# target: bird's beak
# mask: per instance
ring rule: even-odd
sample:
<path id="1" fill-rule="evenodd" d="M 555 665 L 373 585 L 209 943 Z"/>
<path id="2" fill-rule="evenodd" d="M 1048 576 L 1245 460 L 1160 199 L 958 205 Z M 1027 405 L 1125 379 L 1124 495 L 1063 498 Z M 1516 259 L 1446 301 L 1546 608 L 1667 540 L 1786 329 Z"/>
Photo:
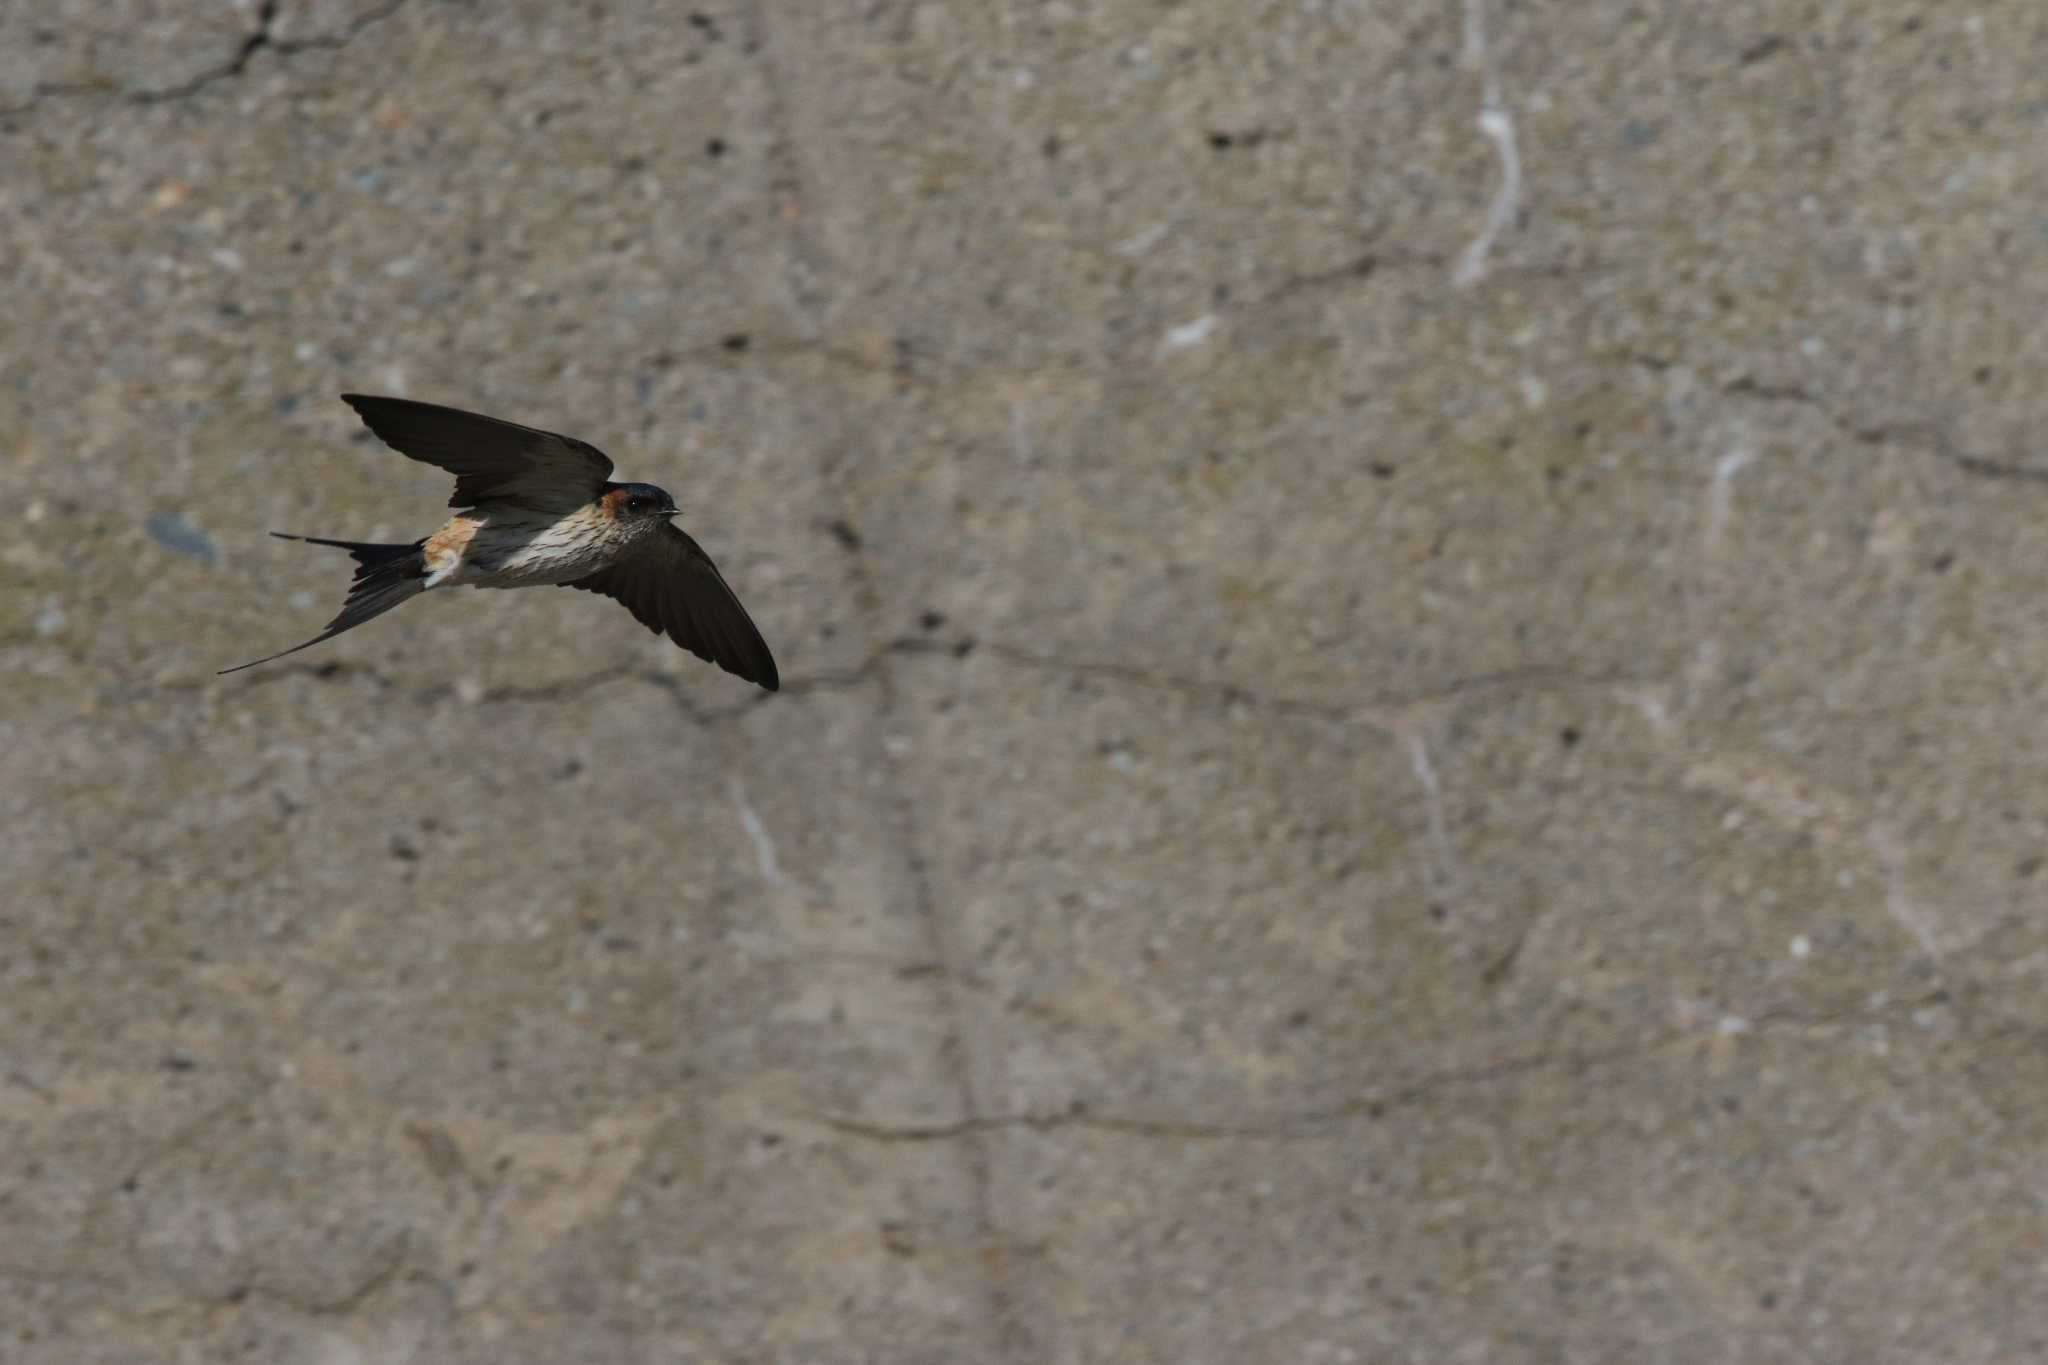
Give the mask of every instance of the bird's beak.
<path id="1" fill-rule="evenodd" d="M 680 514 L 680 509 L 672 507 L 661 511 L 660 515 L 667 517 L 674 517 Z"/>

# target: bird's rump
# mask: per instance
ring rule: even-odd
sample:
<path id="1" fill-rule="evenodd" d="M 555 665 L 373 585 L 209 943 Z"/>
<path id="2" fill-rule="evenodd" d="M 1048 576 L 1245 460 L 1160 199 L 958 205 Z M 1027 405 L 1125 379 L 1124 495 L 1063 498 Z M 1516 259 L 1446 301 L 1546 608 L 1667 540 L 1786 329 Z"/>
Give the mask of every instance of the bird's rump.
<path id="1" fill-rule="evenodd" d="M 567 510 L 601 496 L 614 464 L 596 447 L 578 439 L 448 407 L 406 399 L 346 393 L 342 397 L 382 442 L 410 458 L 439 467 L 456 476 L 456 487 L 448 503 L 452 507 L 474 507 L 494 501 L 512 503 L 539 511 Z"/>
<path id="2" fill-rule="evenodd" d="M 670 524 L 609 567 L 563 585 L 603 594 L 621 602 L 643 625 L 728 672 L 773 692 L 779 688 L 778 670 L 766 642 L 707 554 L 688 534 Z"/>

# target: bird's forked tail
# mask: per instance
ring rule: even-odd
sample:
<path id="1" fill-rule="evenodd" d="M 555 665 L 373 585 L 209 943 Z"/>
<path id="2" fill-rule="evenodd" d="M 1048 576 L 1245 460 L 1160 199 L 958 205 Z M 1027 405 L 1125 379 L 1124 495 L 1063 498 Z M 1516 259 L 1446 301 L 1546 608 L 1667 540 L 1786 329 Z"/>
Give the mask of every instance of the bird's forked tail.
<path id="1" fill-rule="evenodd" d="M 348 550 L 358 566 L 343 608 L 319 635 L 287 650 L 222 671 L 224 675 L 280 658 L 327 640 L 396 607 L 425 590 L 424 540 L 406 544 L 381 544 L 353 542 L 272 532 L 275 537 Z"/>

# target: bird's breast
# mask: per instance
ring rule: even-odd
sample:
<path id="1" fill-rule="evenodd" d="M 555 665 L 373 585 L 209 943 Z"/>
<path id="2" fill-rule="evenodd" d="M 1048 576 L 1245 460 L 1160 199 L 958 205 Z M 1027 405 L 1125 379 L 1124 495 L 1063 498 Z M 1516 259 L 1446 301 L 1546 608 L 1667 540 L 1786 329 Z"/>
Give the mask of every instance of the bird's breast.
<path id="1" fill-rule="evenodd" d="M 494 516 L 479 528 L 467 551 L 463 581 L 481 587 L 513 587 L 570 582 L 604 567 L 624 549 L 626 540 L 617 521 L 591 506 L 557 518 L 505 519 Z"/>

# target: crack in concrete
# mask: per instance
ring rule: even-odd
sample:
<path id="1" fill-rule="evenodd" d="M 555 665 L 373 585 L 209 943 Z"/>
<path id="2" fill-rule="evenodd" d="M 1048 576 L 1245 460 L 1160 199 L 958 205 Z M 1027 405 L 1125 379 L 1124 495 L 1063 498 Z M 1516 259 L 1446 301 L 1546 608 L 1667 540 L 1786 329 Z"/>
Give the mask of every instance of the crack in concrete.
<path id="1" fill-rule="evenodd" d="M 1857 422 L 1836 407 L 1826 395 L 1799 384 L 1769 382 L 1746 373 L 1716 385 L 1716 391 L 1724 398 L 1799 405 L 1816 411 L 1841 434 L 1862 446 L 1896 446 L 1922 450 L 1972 476 L 2005 481 L 2048 483 L 2048 466 L 2032 465 L 2010 458 L 1990 456 L 1960 449 L 1943 432 L 1925 424 Z M 1665 373 L 1684 363 L 1675 357 L 1633 351 L 1625 357 L 1629 364 L 1657 373 Z"/>
<path id="2" fill-rule="evenodd" d="M 917 807 L 910 791 L 910 774 L 887 740 L 905 706 L 889 661 L 894 654 L 924 649 L 928 642 L 898 639 L 875 646 L 853 675 L 862 682 L 871 677 L 879 692 L 876 762 L 889 774 L 885 796 L 893 837 L 906 866 L 915 913 L 925 939 L 925 955 L 937 968 L 937 984 L 950 1036 L 940 1055 L 951 1087 L 969 1116 L 983 1110 L 977 1075 L 976 1014 L 958 978 L 967 973 L 964 950 L 942 907 L 920 842 Z M 803 212 L 806 194 L 792 104 L 786 96 L 781 53 L 768 0 L 746 0 L 744 21 L 752 48 L 760 54 L 768 89 L 775 175 L 770 190 L 786 198 L 788 259 L 784 276 L 792 301 L 816 328 L 829 309 L 822 281 L 833 276 L 831 256 L 810 225 L 822 216 Z M 1043 1358 L 1031 1320 L 994 1260 L 986 1257 L 977 1280 L 993 1357 L 1022 1361 Z M 990 1249 L 1007 1243 L 997 1205 L 994 1165 L 986 1143 L 970 1138 L 961 1155 L 962 1170 L 973 1192 L 976 1241 Z M 839 537 L 850 558 L 856 599 L 869 622 L 879 624 L 884 616 L 882 596 L 858 535 Z M 816 352 L 831 362 L 845 363 L 847 356 L 821 342 Z M 819 474 L 837 491 L 836 464 L 829 459 Z"/>
<path id="3" fill-rule="evenodd" d="M 1107 661 L 1063 659 L 996 642 L 978 644 L 977 649 L 1015 665 L 1087 677 L 1104 678 L 1143 688 L 1169 691 L 1224 707 L 1239 706 L 1274 714 L 1340 722 L 1361 721 L 1385 733 L 1405 735 L 1411 713 L 1474 693 L 1509 693 L 1527 690 L 1602 689 L 1638 685 L 1638 681 L 1620 673 L 1590 673 L 1564 665 L 1532 664 L 1451 678 L 1424 692 L 1349 700 L 1267 693 L 1230 681 L 1195 678 L 1166 671 Z"/>
<path id="4" fill-rule="evenodd" d="M 229 1309 L 252 1299 L 267 1300 L 306 1315 L 318 1317 L 340 1317 L 352 1314 L 400 1275 L 407 1262 L 406 1237 L 402 1231 L 390 1239 L 391 1252 L 380 1257 L 360 1282 L 330 1297 L 306 1296 L 253 1278 L 214 1294 L 180 1294 L 189 1301 Z M 137 1292 L 137 1282 L 75 1267 L 39 1267 L 0 1263 L 0 1280 L 65 1287 L 83 1287 L 130 1298 Z"/>
<path id="5" fill-rule="evenodd" d="M 320 1317 L 346 1316 L 356 1311 L 394 1280 L 404 1268 L 408 1258 L 407 1237 L 402 1229 L 390 1236 L 388 1253 L 381 1255 L 358 1284 L 329 1297 L 302 1295 L 253 1278 L 218 1295 L 208 1297 L 203 1301 L 222 1306 L 238 1305 L 252 1298 L 270 1301 L 309 1316 Z"/>
<path id="6" fill-rule="evenodd" d="M 111 1294 L 126 1294 L 133 1288 L 130 1284 L 111 1276 L 74 1268 L 53 1268 L 0 1263 L 0 1280 L 10 1280 L 27 1284 L 43 1284 L 61 1287 L 84 1286 L 104 1291 Z"/>
<path id="7" fill-rule="evenodd" d="M 781 698 L 852 689 L 874 680 L 882 657 L 893 652 L 911 652 L 922 642 L 909 640 L 890 643 L 851 668 L 785 679 L 776 693 L 757 693 L 729 706 L 706 707 L 698 703 L 690 691 L 690 677 L 631 665 L 613 665 L 597 671 L 540 684 L 509 684 L 485 690 L 469 704 L 480 706 L 532 704 L 577 700 L 585 693 L 615 682 L 634 681 L 666 692 L 690 721 L 705 727 L 743 715 Z M 415 695 L 420 704 L 431 705 L 457 693 L 453 685 L 438 685 Z"/>
<path id="8" fill-rule="evenodd" d="M 851 668 L 783 679 L 779 693 L 754 695 L 738 703 L 720 707 L 703 707 L 691 696 L 689 674 L 673 674 L 648 666 L 613 664 L 591 672 L 539 683 L 497 685 L 465 698 L 459 683 L 441 682 L 411 690 L 408 700 L 428 708 L 455 698 L 475 707 L 576 701 L 589 692 L 617 682 L 637 682 L 668 693 L 693 722 L 706 726 L 746 713 L 777 698 L 853 688 L 871 681 L 879 659 L 873 655 Z M 245 693 L 294 676 L 325 684 L 366 678 L 381 690 L 400 689 L 400 680 L 373 665 L 346 661 L 286 664 L 252 675 L 239 688 Z M 197 692 L 212 686 L 210 677 L 165 682 L 148 691 L 176 694 Z M 924 652 L 924 641 L 902 640 L 885 647 L 884 652 Z"/>
<path id="9" fill-rule="evenodd" d="M 246 1088 L 209 1107 L 190 1122 L 164 1140 L 132 1166 L 115 1188 L 134 1184 L 164 1164 L 194 1148 L 233 1118 L 260 1102 L 276 1084 L 276 1077 L 250 1075 Z"/>
<path id="10" fill-rule="evenodd" d="M 758 336 L 745 333 L 655 354 L 649 362 L 659 366 L 690 363 L 735 370 L 751 362 L 810 359 L 843 370 L 935 396 L 1008 384 L 1023 387 L 1054 384 L 1073 377 L 1097 378 L 1107 366 L 1113 376 L 1145 361 L 1148 369 L 1181 347 L 1162 346 L 1146 334 L 1134 331 L 1125 342 L 1108 347 L 1104 354 L 1019 366 L 997 363 L 982 365 L 956 364 L 937 352 L 916 348 L 905 338 L 896 338 L 883 352 L 821 337 Z M 1219 305 L 1204 318 L 1203 339 L 1211 335 L 1218 323 L 1249 323 L 1306 295 L 1375 287 L 1397 272 L 1432 275 L 1445 269 L 1449 259 L 1441 254 L 1390 249 L 1372 244 L 1331 264 L 1296 271 L 1258 295 Z M 1559 262 L 1507 262 L 1488 268 L 1490 277 L 1579 280 L 1584 271 Z"/>
<path id="11" fill-rule="evenodd" d="M 884 738 L 880 762 L 892 774 L 887 798 L 895 837 L 906 862 L 916 910 L 926 941 L 926 951 L 951 1030 L 942 1054 L 950 1082 L 973 1126 L 960 1135 L 966 1139 L 964 1162 L 975 1193 L 976 1238 L 983 1247 L 1001 1247 L 1008 1243 L 997 1208 L 994 1163 L 979 1117 L 985 1107 L 977 1076 L 976 1025 L 966 983 L 974 976 L 956 932 L 940 905 L 932 873 L 919 841 L 917 808 L 909 790 L 909 775 Z M 997 1349 L 1002 1358 L 1021 1360 L 1043 1357 L 1029 1316 L 992 1261 L 980 1280 Z M 904 700 L 888 661 L 898 654 L 961 653 L 932 640 L 897 638 L 876 649 L 859 671 L 872 674 L 880 692 L 879 716 L 886 728 L 905 712 Z M 882 616 L 881 598 L 863 545 L 857 540 L 848 544 L 857 596 L 870 619 Z"/>
<path id="12" fill-rule="evenodd" d="M 828 253 L 807 228 L 803 202 L 807 197 L 801 160 L 796 147 L 795 125 L 772 19 L 766 0 L 744 0 L 742 22 L 745 49 L 759 56 L 767 100 L 767 120 L 773 139 L 766 155 L 772 172 L 767 191 L 789 211 L 786 241 L 791 253 L 782 274 L 798 313 L 814 319 L 827 311 L 823 281 L 833 276 Z"/>
<path id="13" fill-rule="evenodd" d="M 246 693 L 292 677 L 304 677 L 321 682 L 344 681 L 355 678 L 366 678 L 385 691 L 399 686 L 396 679 L 372 665 L 348 660 L 299 661 L 248 674 L 240 689 Z M 173 693 L 187 693 L 205 690 L 212 685 L 212 678 L 194 678 L 163 683 L 155 690 Z"/>
<path id="14" fill-rule="evenodd" d="M 1366 1092 L 1333 1105 L 1242 1121 L 1098 1112 L 1081 1103 L 1052 1113 L 971 1116 L 931 1123 L 892 1123 L 818 1111 L 800 1116 L 838 1133 L 873 1141 L 915 1143 L 952 1140 L 978 1133 L 1017 1130 L 1042 1132 L 1073 1129 L 1133 1137 L 1207 1141 L 1219 1140 L 1296 1141 L 1328 1139 L 1339 1125 L 1358 1119 L 1377 1120 L 1396 1110 L 1420 1104 L 1448 1091 L 1482 1086 L 1537 1072 L 1558 1070 L 1582 1072 L 1646 1056 L 1693 1036 L 1697 1031 L 1673 1030 L 1639 1041 L 1602 1049 L 1563 1053 L 1540 1052 L 1476 1067 L 1454 1068 Z"/>
<path id="15" fill-rule="evenodd" d="M 99 82 L 36 82 L 24 102 L 0 109 L 0 119 L 24 115 L 48 100 L 96 97 L 133 105 L 151 105 L 188 99 L 217 84 L 239 78 L 259 52 L 270 51 L 283 58 L 313 50 L 337 50 L 348 45 L 363 31 L 393 16 L 408 0 L 393 0 L 360 16 L 339 32 L 300 39 L 280 40 L 273 36 L 281 0 L 261 0 L 256 13 L 256 25 L 228 60 L 171 86 L 122 91 Z"/>
<path id="16" fill-rule="evenodd" d="M 1376 1088 L 1333 1104 L 1243 1120 L 1096 1111 L 1079 1100 L 1063 1111 L 968 1116 L 931 1122 L 890 1122 L 831 1112 L 808 1112 L 797 1117 L 850 1137 L 885 1143 L 946 1142 L 979 1133 L 1010 1131 L 1049 1132 L 1070 1129 L 1133 1137 L 1185 1140 L 1310 1141 L 1332 1138 L 1343 1124 L 1359 1120 L 1374 1121 L 1450 1093 L 1546 1072 L 1581 1074 L 1645 1058 L 1675 1047 L 1737 1036 L 1834 1031 L 1910 1015 L 1928 1006 L 1952 1003 L 1950 991 L 1938 986 L 1875 1008 L 1802 1010 L 1791 1006 L 1771 1006 L 1741 1020 L 1740 1029 L 1728 1030 L 1723 1021 L 1741 1016 L 1713 1010 L 1711 1023 L 1665 1029 L 1646 1038 L 1603 1047 L 1561 1052 L 1543 1050 L 1482 1065 L 1450 1068 Z"/>
<path id="17" fill-rule="evenodd" d="M 1475 694 L 1620 688 L 1644 685 L 1646 680 L 1615 672 L 1591 673 L 1565 665 L 1531 664 L 1450 678 L 1426 691 L 1353 700 L 1269 693 L 1227 680 L 1206 679 L 1106 660 L 1070 659 L 969 636 L 951 640 L 908 635 L 892 639 L 851 667 L 784 679 L 780 693 L 751 696 L 735 704 L 709 708 L 698 703 L 690 691 L 690 676 L 622 663 L 544 683 L 496 685 L 464 700 L 470 706 L 502 706 L 576 701 L 591 691 L 619 682 L 635 682 L 667 692 L 693 723 L 709 726 L 744 715 L 779 698 L 852 689 L 878 681 L 890 658 L 910 656 L 965 660 L 978 653 L 1013 666 L 1173 693 L 1221 708 L 1242 707 L 1271 715 L 1339 722 L 1361 722 L 1389 734 L 1405 735 L 1413 712 Z M 249 691 L 293 676 L 328 684 L 364 678 L 386 691 L 400 687 L 399 680 L 371 665 L 353 662 L 290 663 L 250 676 L 240 687 Z M 412 691 L 410 701 L 428 708 L 462 695 L 456 683 L 439 683 Z M 211 678 L 170 681 L 152 690 L 173 693 L 193 692 L 212 685 Z"/>

